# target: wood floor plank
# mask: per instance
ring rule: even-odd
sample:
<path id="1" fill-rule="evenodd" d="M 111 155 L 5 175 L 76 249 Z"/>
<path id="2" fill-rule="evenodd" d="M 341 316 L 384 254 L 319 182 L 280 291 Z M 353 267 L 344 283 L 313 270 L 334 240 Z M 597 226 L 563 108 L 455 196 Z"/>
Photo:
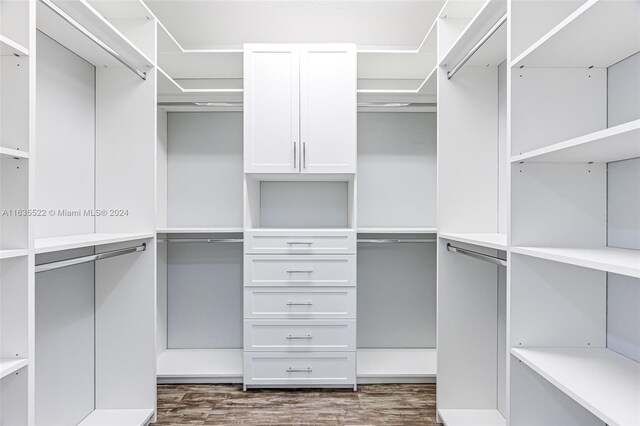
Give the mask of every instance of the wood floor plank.
<path id="1" fill-rule="evenodd" d="M 395 384 L 389 385 L 360 385 L 357 392 L 344 389 L 327 390 L 309 389 L 288 390 L 284 389 L 259 389 L 243 392 L 240 385 L 158 385 L 158 417 L 157 426 L 215 425 L 380 425 L 401 426 L 436 425 L 435 384 Z"/>

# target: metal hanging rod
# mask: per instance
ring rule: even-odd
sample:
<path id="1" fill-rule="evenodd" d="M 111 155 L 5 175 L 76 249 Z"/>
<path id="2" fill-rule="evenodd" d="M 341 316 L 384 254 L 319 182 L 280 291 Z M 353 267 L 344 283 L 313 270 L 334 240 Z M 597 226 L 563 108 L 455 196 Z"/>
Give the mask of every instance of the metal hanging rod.
<path id="1" fill-rule="evenodd" d="M 141 71 L 124 59 L 121 55 L 111 48 L 73 18 L 49 0 L 38 0 L 44 5 L 59 16 L 93 42 L 112 56 L 130 70 L 140 77 L 141 79 L 146 80 L 146 72 Z"/>
<path id="2" fill-rule="evenodd" d="M 451 71 L 447 71 L 447 79 L 451 79 L 468 60 L 480 49 L 499 28 L 507 21 L 507 14 L 505 13 L 478 42 L 461 60 Z"/>
<path id="3" fill-rule="evenodd" d="M 70 266 L 96 261 L 136 252 L 141 252 L 146 250 L 146 242 L 138 246 L 114 250 L 102 253 L 84 256 L 63 260 L 40 264 L 35 266 L 35 271 L 36 273 L 48 271 Z"/>
<path id="4" fill-rule="evenodd" d="M 407 243 L 434 243 L 438 240 L 434 239 L 357 239 L 357 243 L 369 243 L 384 244 Z"/>
<path id="5" fill-rule="evenodd" d="M 497 257 L 488 255 L 470 250 L 454 246 L 449 243 L 447 245 L 447 251 L 466 255 L 474 258 L 492 263 L 497 265 L 506 267 L 507 265 L 506 260 L 501 259 Z"/>
<path id="6" fill-rule="evenodd" d="M 158 239 L 157 242 L 160 243 L 242 243 L 244 239 L 228 239 L 222 238 L 218 239 L 204 238 L 166 238 L 162 239 Z"/>

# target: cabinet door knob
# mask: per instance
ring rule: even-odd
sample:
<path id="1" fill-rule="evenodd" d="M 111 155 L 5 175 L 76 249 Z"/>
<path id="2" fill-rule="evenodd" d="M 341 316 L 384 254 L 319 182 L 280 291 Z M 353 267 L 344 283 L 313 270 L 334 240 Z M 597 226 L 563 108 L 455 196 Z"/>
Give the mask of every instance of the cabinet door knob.
<path id="1" fill-rule="evenodd" d="M 306 142 L 303 142 L 302 146 L 303 156 L 303 168 L 306 169 Z"/>
<path id="2" fill-rule="evenodd" d="M 313 273 L 313 270 L 288 270 L 285 272 L 290 273 Z"/>
<path id="3" fill-rule="evenodd" d="M 311 306 L 314 304 L 311 302 L 294 302 L 290 301 L 285 304 L 288 306 Z"/>

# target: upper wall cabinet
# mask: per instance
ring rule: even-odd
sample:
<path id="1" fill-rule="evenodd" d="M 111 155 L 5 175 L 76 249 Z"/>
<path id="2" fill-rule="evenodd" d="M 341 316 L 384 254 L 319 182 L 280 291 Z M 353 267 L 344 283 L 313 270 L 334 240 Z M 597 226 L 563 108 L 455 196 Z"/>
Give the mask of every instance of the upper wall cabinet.
<path id="1" fill-rule="evenodd" d="M 356 116 L 357 112 L 356 89 L 356 45 L 348 44 L 305 45 L 279 45 L 251 44 L 244 47 L 244 111 L 245 173 L 355 173 L 356 145 Z"/>

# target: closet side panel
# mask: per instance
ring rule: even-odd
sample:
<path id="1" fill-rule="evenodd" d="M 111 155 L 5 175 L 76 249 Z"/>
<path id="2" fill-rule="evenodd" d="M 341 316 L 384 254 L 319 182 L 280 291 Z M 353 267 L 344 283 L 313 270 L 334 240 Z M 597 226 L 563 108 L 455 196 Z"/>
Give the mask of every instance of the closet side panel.
<path id="1" fill-rule="evenodd" d="M 155 70 L 148 71 L 146 80 L 141 79 L 123 67 L 97 68 L 96 89 L 97 131 L 96 156 L 96 209 L 106 210 L 109 214 L 96 217 L 96 232 L 155 232 L 155 216 L 156 142 L 157 123 L 155 88 Z"/>
<path id="2" fill-rule="evenodd" d="M 640 158 L 608 164 L 608 246 L 640 250 Z M 609 348 L 640 362 L 640 319 L 640 280 L 614 274 L 608 274 L 607 344 Z M 632 120 L 640 118 L 640 52 L 609 68 L 608 73 L 608 126 L 614 126 Z"/>
<path id="3" fill-rule="evenodd" d="M 37 37 L 38 60 L 36 70 L 37 100 L 37 149 L 35 157 L 35 208 L 54 212 L 35 218 L 35 238 L 94 233 L 94 218 L 90 216 L 64 215 L 61 210 L 72 212 L 94 208 L 95 152 L 95 67 L 39 31 Z"/>
<path id="4" fill-rule="evenodd" d="M 74 425 L 78 423 L 94 409 L 94 355 L 94 263 L 84 264 L 36 274 L 35 295 L 35 361 L 37 368 L 35 379 L 35 425 Z M 90 248 L 68 252 L 39 256 L 38 263 L 42 263 L 70 257 L 92 254 Z"/>
<path id="5" fill-rule="evenodd" d="M 243 117 L 241 112 L 180 112 L 168 114 L 168 210 L 167 217 L 168 227 L 242 227 L 243 209 Z"/>
<path id="6" fill-rule="evenodd" d="M 608 126 L 611 127 L 633 120 L 640 119 L 640 52 L 612 66 L 608 70 Z"/>
<path id="7" fill-rule="evenodd" d="M 640 250 L 640 158 L 608 164 L 608 246 Z M 607 296 L 607 346 L 614 351 L 640 362 L 640 296 L 640 279 L 609 273 L 608 277 Z"/>
<path id="8" fill-rule="evenodd" d="M 437 160 L 436 151 L 436 113 L 375 113 L 358 113 L 358 226 L 363 227 L 435 227 L 436 223 Z"/>

